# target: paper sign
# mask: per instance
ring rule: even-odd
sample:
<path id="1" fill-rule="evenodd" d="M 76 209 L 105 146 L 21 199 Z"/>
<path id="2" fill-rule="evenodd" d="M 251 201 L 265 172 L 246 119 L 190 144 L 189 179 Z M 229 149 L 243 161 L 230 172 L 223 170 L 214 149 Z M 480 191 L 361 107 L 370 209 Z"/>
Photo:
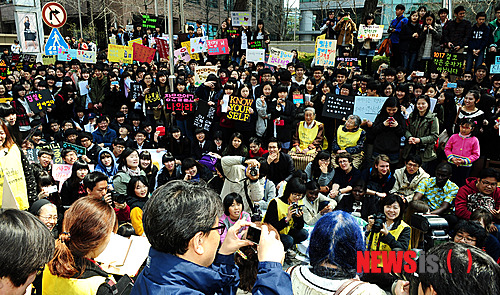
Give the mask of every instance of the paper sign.
<path id="1" fill-rule="evenodd" d="M 217 75 L 217 66 L 196 66 L 195 71 L 195 86 L 197 87 L 201 85 L 201 84 L 205 82 L 209 74 L 213 74 Z"/>
<path id="2" fill-rule="evenodd" d="M 72 165 L 64 164 L 54 164 L 52 167 L 52 176 L 54 180 L 59 182 L 63 182 L 69 178 L 71 176 L 72 172 Z"/>
<path id="3" fill-rule="evenodd" d="M 85 148 L 82 146 L 74 144 L 67 142 L 62 142 L 61 144 L 61 148 L 64 149 L 71 149 L 75 150 L 78 155 L 79 156 L 86 155 L 86 148 Z"/>
<path id="4" fill-rule="evenodd" d="M 357 66 L 358 66 L 358 58 L 356 57 L 336 57 L 336 62 L 337 66 L 342 64 L 344 66 L 342 67 L 351 68 Z"/>
<path id="5" fill-rule="evenodd" d="M 275 66 L 279 66 L 284 67 L 293 60 L 293 53 L 288 51 L 281 50 L 276 48 L 270 48 L 270 53 L 269 58 L 267 61 L 268 64 Z"/>
<path id="6" fill-rule="evenodd" d="M 198 107 L 195 113 L 195 118 L 193 124 L 195 127 L 204 129 L 206 131 L 210 131 L 211 126 L 215 117 L 216 111 L 216 107 L 214 106 L 209 106 L 207 102 L 203 100 L 199 100 L 198 103 Z"/>
<path id="7" fill-rule="evenodd" d="M 169 113 L 172 112 L 181 112 L 183 111 L 187 113 L 193 113 L 195 108 L 194 94 L 165 93 L 165 111 Z"/>
<path id="8" fill-rule="evenodd" d="M 157 49 L 159 53 L 159 57 L 163 59 L 168 59 L 169 55 L 168 50 L 169 52 L 169 44 L 167 40 L 160 38 L 156 38 L 156 45 L 157 45 L 156 49 Z"/>
<path id="9" fill-rule="evenodd" d="M 127 42 L 129 44 L 126 44 L 130 47 L 132 47 L 134 43 L 141 44 L 142 46 L 142 39 L 140 38 L 136 38 L 138 39 L 134 39 Z"/>
<path id="10" fill-rule="evenodd" d="M 500 73 L 500 64 L 492 64 L 490 67 L 490 74 L 496 74 Z"/>
<path id="11" fill-rule="evenodd" d="M 303 104 L 304 102 L 303 95 L 301 94 L 294 94 L 293 97 L 293 104 Z"/>
<path id="12" fill-rule="evenodd" d="M 8 67 L 6 66 L 0 66 L 0 80 L 3 80 L 7 78 L 8 74 Z"/>
<path id="13" fill-rule="evenodd" d="M 252 62 L 256 63 L 261 62 L 265 62 L 265 49 L 247 49 L 246 52 L 246 58 L 248 62 Z"/>
<path id="14" fill-rule="evenodd" d="M 185 62 L 189 62 L 191 59 L 191 57 L 187 49 L 183 47 L 180 48 L 174 51 L 174 63 L 177 63 L 177 60 L 181 59 L 182 60 Z"/>
<path id="15" fill-rule="evenodd" d="M 254 99 L 238 97 L 233 97 L 233 96 L 229 98 L 229 107 L 230 109 L 227 116 L 228 119 L 233 119 L 233 120 L 249 122 L 250 120 L 250 111 L 249 111 L 252 105 Z"/>
<path id="16" fill-rule="evenodd" d="M 77 59 L 82 63 L 96 63 L 97 59 L 97 52 L 93 51 L 79 50 L 77 50 Z"/>
<path id="17" fill-rule="evenodd" d="M 353 114 L 355 97 L 349 96 L 344 96 L 328 94 L 327 93 L 325 102 L 323 108 L 322 116 L 338 119 L 346 119 L 349 115 Z"/>
<path id="18" fill-rule="evenodd" d="M 436 67 L 436 70 L 439 72 L 447 71 L 451 75 L 456 75 L 460 76 L 463 75 L 464 66 L 465 58 L 464 54 L 451 53 L 447 52 L 433 52 L 433 62 Z"/>
<path id="19" fill-rule="evenodd" d="M 133 56 L 133 60 L 140 62 L 149 63 L 153 61 L 155 55 L 156 49 L 152 48 L 135 43 L 134 43 L 132 47 L 133 47 L 133 52 L 134 52 Z"/>
<path id="20" fill-rule="evenodd" d="M 133 63 L 133 47 L 109 44 L 108 47 L 108 61 L 111 62 L 125 63 L 129 64 Z"/>
<path id="21" fill-rule="evenodd" d="M 263 46 L 263 41 L 261 40 L 255 40 L 250 42 L 249 43 L 248 48 L 251 49 L 261 49 L 265 48 Z"/>
<path id="22" fill-rule="evenodd" d="M 79 81 L 78 84 L 80 92 L 80 95 L 83 96 L 87 95 L 89 93 L 89 89 L 87 88 L 88 84 L 88 81 L 84 80 L 85 81 Z"/>
<path id="23" fill-rule="evenodd" d="M 236 29 L 230 29 L 232 30 L 227 30 L 227 34 L 228 32 L 231 37 L 233 36 L 238 37 L 240 36 L 240 35 L 239 31 Z"/>
<path id="24" fill-rule="evenodd" d="M 337 40 L 318 39 L 317 38 L 316 43 L 315 65 L 320 66 L 335 66 L 335 62 L 336 52 Z"/>
<path id="25" fill-rule="evenodd" d="M 242 12 L 232 11 L 231 14 L 232 26 L 252 26 L 252 21 L 251 12 L 245 11 L 246 12 Z"/>
<path id="26" fill-rule="evenodd" d="M 147 107 L 156 107 L 160 105 L 161 103 L 161 99 L 158 92 L 150 92 L 145 95 L 145 102 Z"/>
<path id="27" fill-rule="evenodd" d="M 130 88 L 128 97 L 130 100 L 134 100 L 136 101 L 141 98 L 143 91 L 142 84 L 139 82 L 131 82 L 130 84 Z"/>
<path id="28" fill-rule="evenodd" d="M 228 43 L 227 39 L 217 39 L 213 40 L 207 40 L 207 46 L 208 54 L 210 55 L 214 55 L 229 54 L 229 50 Z"/>
<path id="29" fill-rule="evenodd" d="M 39 163 L 38 156 L 39 149 L 27 149 L 25 154 L 28 161 L 33 164 L 34 163 Z"/>
<path id="30" fill-rule="evenodd" d="M 367 25 L 361 24 L 359 28 L 357 39 L 360 40 L 368 39 L 378 40 L 382 39 L 384 25 Z"/>
<path id="31" fill-rule="evenodd" d="M 206 52 L 207 50 L 207 41 L 208 37 L 204 36 L 206 37 L 199 37 L 190 39 L 190 53 L 199 53 Z"/>
<path id="32" fill-rule="evenodd" d="M 45 65 L 51 65 L 55 64 L 57 56 L 55 55 L 42 55 L 42 64 Z"/>
<path id="33" fill-rule="evenodd" d="M 500 56 L 495 56 L 495 64 L 500 64 Z"/>
<path id="34" fill-rule="evenodd" d="M 366 119 L 372 122 L 376 120 L 375 119 L 387 98 L 388 97 L 377 97 L 359 96 L 355 96 L 354 107 L 353 113 L 359 116 L 362 120 Z"/>
<path id="35" fill-rule="evenodd" d="M 187 49 L 188 53 L 190 54 L 190 58 L 196 60 L 200 60 L 200 59 L 199 55 L 195 53 L 196 54 L 192 54 L 191 52 L 191 48 L 190 41 L 184 41 L 186 42 L 182 42 L 181 45 L 182 47 Z"/>
<path id="36" fill-rule="evenodd" d="M 43 90 L 26 95 L 25 98 L 28 103 L 30 108 L 32 112 L 37 113 L 44 111 L 48 108 L 54 106 L 55 102 L 50 91 L 50 90 L 45 89 L 47 90 Z"/>

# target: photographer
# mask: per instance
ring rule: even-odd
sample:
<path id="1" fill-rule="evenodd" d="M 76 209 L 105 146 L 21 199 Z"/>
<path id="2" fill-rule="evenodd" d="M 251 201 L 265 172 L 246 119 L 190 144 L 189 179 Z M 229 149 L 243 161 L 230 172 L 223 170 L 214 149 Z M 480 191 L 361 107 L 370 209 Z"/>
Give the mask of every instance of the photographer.
<path id="1" fill-rule="evenodd" d="M 321 28 L 320 29 L 322 33 L 322 34 L 326 34 L 325 39 L 336 39 L 337 34 L 339 34 L 334 30 L 337 21 L 335 17 L 335 13 L 334 11 L 330 11 L 327 18 L 325 19 Z"/>

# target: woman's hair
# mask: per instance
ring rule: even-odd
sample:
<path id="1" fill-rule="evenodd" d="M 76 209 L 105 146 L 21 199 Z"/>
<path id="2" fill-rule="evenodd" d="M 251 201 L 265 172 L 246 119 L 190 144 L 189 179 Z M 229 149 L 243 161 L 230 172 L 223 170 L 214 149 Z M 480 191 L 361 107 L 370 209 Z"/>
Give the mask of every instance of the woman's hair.
<path id="1" fill-rule="evenodd" d="M 356 273 L 357 261 L 357 252 L 365 250 L 365 243 L 363 234 L 361 229 L 353 217 L 348 213 L 339 210 L 334 212 L 328 213 L 318 220 L 311 234 L 308 252 L 311 266 L 318 266 L 325 262 L 336 266 L 346 273 L 350 273 L 354 277 Z"/>
<path id="2" fill-rule="evenodd" d="M 247 150 L 244 144 L 243 143 L 243 137 L 241 133 L 239 132 L 234 132 L 231 136 L 227 146 L 226 149 L 227 155 L 234 156 L 241 156 L 246 157 L 247 155 L 246 150 Z M 241 140 L 241 144 L 238 148 L 234 148 L 233 144 L 232 146 L 232 141 L 236 138 L 237 138 Z"/>
<path id="3" fill-rule="evenodd" d="M 425 100 L 428 106 L 427 105 L 427 109 L 424 115 L 425 117 L 430 111 L 430 100 L 429 96 L 425 95 L 421 95 L 416 99 L 415 104 L 415 106 L 419 102 L 417 101 L 421 99 Z M 415 120 L 418 116 L 420 116 L 418 109 L 415 107 L 415 109 L 412 113 L 411 116 L 411 118 Z"/>
<path id="4" fill-rule="evenodd" d="M 20 98 L 19 91 L 24 91 L 22 90 L 26 91 L 26 89 L 19 83 L 20 84 L 15 84 L 12 89 L 12 95 L 14 100 Z"/>
<path id="5" fill-rule="evenodd" d="M 393 203 L 397 202 L 400 208 L 400 213 L 396 218 L 394 222 L 400 221 L 403 217 L 406 209 L 406 205 L 403 199 L 403 198 L 396 194 L 389 194 L 385 197 L 380 199 L 379 206 L 381 207 L 379 208 L 380 212 L 384 212 L 384 207 L 390 205 L 395 204 Z"/>
<path id="6" fill-rule="evenodd" d="M 483 208 L 476 208 L 472 213 L 469 220 L 480 221 L 482 220 L 484 226 L 487 228 L 493 223 L 493 217 L 492 213 L 487 210 Z"/>
<path id="7" fill-rule="evenodd" d="M 116 232 L 117 228 L 117 219 L 114 210 L 104 200 L 96 199 L 89 197 L 83 197 L 74 202 L 72 206 L 65 212 L 62 228 L 62 232 L 56 242 L 54 257 L 49 261 L 48 266 L 51 274 L 65 278 L 70 278 L 77 274 L 83 273 L 85 269 L 85 257 L 100 247 L 112 232 Z"/>
<path id="8" fill-rule="evenodd" d="M 147 167 L 143 169 L 141 165 L 141 170 L 144 170 L 147 175 L 152 170 L 153 164 L 150 152 L 145 150 L 139 154 L 139 159 L 142 160 L 149 160 L 150 162 L 151 163 Z"/>
<path id="9" fill-rule="evenodd" d="M 238 88 L 237 93 L 238 96 L 241 97 L 241 93 L 242 89 L 246 88 L 249 89 L 249 94 L 247 98 L 252 98 L 253 96 L 253 94 L 249 86 L 245 84 L 240 84 L 242 85 Z"/>
<path id="10" fill-rule="evenodd" d="M 138 176 L 132 176 L 130 180 L 127 185 L 127 195 L 133 197 L 135 197 L 136 196 L 135 191 L 135 189 L 137 182 L 141 182 L 145 185 L 149 192 L 148 184 L 148 180 L 145 175 L 140 175 Z"/>
<path id="11" fill-rule="evenodd" d="M 260 146 L 262 146 L 262 141 L 257 137 L 251 137 L 249 140 L 249 144 L 254 144 Z"/>
<path id="12" fill-rule="evenodd" d="M 386 109 L 388 108 L 397 107 L 397 111 L 394 117 L 399 116 L 401 116 L 401 109 L 399 101 L 396 97 L 392 96 L 387 98 L 379 112 L 379 113 L 376 118 L 376 122 L 378 118 L 379 119 L 383 121 L 389 116 Z"/>
<path id="13" fill-rule="evenodd" d="M 15 110 L 12 106 L 11 104 L 7 103 L 0 103 L 0 118 L 4 118 L 10 115 L 15 114 L 16 114 Z"/>
<path id="14" fill-rule="evenodd" d="M 214 91 L 217 92 L 222 88 L 220 81 L 215 74 L 209 74 L 207 77 L 206 82 L 212 81 L 215 82 L 215 86 Z"/>
<path id="15" fill-rule="evenodd" d="M 331 159 L 331 154 L 325 151 L 320 151 L 315 157 L 311 165 L 312 178 L 314 179 L 318 179 L 321 175 L 321 171 L 319 165 L 319 160 L 322 160 Z M 328 166 L 328 172 L 331 172 L 334 168 L 331 160 Z"/>
<path id="16" fill-rule="evenodd" d="M 431 17 L 432 19 L 432 24 L 430 25 L 434 26 L 435 24 L 435 15 L 431 12 L 430 11 L 425 14 L 423 20 L 424 18 L 424 22 L 428 17 Z"/>
<path id="17" fill-rule="evenodd" d="M 353 164 L 353 160 L 352 155 L 347 152 L 343 152 L 341 153 L 336 155 L 335 160 L 336 164 L 339 165 L 339 160 L 340 158 L 344 158 L 348 159 L 349 163 Z"/>
<path id="18" fill-rule="evenodd" d="M 306 189 L 304 181 L 299 177 L 292 177 L 287 183 L 284 190 L 282 198 L 284 199 L 282 200 L 288 200 L 289 196 L 293 193 L 305 194 L 306 190 Z M 288 201 L 284 202 L 288 204 Z"/>
<path id="19" fill-rule="evenodd" d="M 130 148 L 125 148 L 125 149 L 122 153 L 119 160 L 119 164 L 118 169 L 121 170 L 122 170 L 123 167 L 127 167 L 127 162 L 126 158 L 131 155 L 131 154 L 135 152 L 139 154 L 138 151 L 135 150 Z"/>
<path id="20" fill-rule="evenodd" d="M 380 93 L 384 93 L 385 96 L 384 90 L 385 91 L 386 88 L 390 86 L 392 90 L 392 91 L 391 95 L 395 95 L 395 92 L 396 88 L 394 84 L 395 83 L 389 82 L 384 82 L 381 86 L 380 90 L 381 89 Z"/>
<path id="21" fill-rule="evenodd" d="M 373 19 L 374 21 L 375 18 L 373 14 L 372 13 L 368 13 L 365 18 L 364 20 L 364 24 L 367 25 L 367 21 L 371 19 Z"/>
<path id="22" fill-rule="evenodd" d="M 470 93 L 471 94 L 472 94 L 476 103 L 478 103 L 476 102 L 480 99 L 480 95 L 479 91 L 475 90 L 469 90 L 466 95 Z"/>
<path id="23" fill-rule="evenodd" d="M 181 167 L 182 173 L 185 173 L 185 171 L 195 166 L 197 166 L 198 169 L 199 167 L 199 165 L 198 163 L 194 158 L 188 157 L 183 160 L 182 163 Z M 198 173 L 200 173 L 199 168 L 198 171 Z"/>
<path id="24" fill-rule="evenodd" d="M 352 85 L 353 84 L 349 84 L 345 83 L 340 87 L 342 89 L 343 88 L 347 89 L 349 92 L 348 96 L 352 96 L 354 91 Z"/>
<path id="25" fill-rule="evenodd" d="M 77 176 L 77 171 L 81 169 L 86 169 L 89 173 L 90 171 L 90 169 L 87 162 L 81 159 L 77 159 L 72 166 L 72 172 L 71 176 L 67 180 L 71 186 L 75 185 L 81 181 Z"/>
<path id="26" fill-rule="evenodd" d="M 394 95 L 396 95 L 396 91 L 400 91 L 405 93 L 405 95 L 400 103 L 400 105 L 407 107 L 410 105 L 410 100 L 409 89 L 408 84 L 404 83 L 402 83 L 397 86 L 394 92 Z"/>
<path id="27" fill-rule="evenodd" d="M 303 87 L 304 91 L 304 93 L 308 94 L 307 93 L 306 84 L 310 81 L 313 86 L 314 86 L 312 90 L 312 94 L 310 95 L 313 95 L 317 93 L 316 83 L 316 79 L 313 77 L 308 77 L 305 82 L 303 86 L 300 87 Z"/>
<path id="28" fill-rule="evenodd" d="M 240 194 L 236 193 L 233 192 L 225 196 L 223 202 L 224 210 L 224 214 L 227 216 L 229 216 L 229 207 L 232 206 L 233 202 L 236 201 L 236 203 L 241 204 L 242 206 L 242 212 L 244 209 L 244 204 L 242 196 Z"/>
<path id="29" fill-rule="evenodd" d="M 0 120 L 0 125 L 3 130 L 4 131 L 6 136 L 5 139 L 3 146 L 4 147 L 10 150 L 10 149 L 15 143 L 13 138 L 6 123 L 2 120 Z"/>
<path id="30" fill-rule="evenodd" d="M 378 178 L 378 170 L 376 166 L 378 166 L 381 161 L 383 161 L 389 163 L 390 163 L 390 159 L 387 155 L 383 154 L 379 154 L 379 155 L 375 157 L 371 171 L 371 176 L 375 178 Z M 390 174 L 390 170 L 389 173 L 386 175 L 382 177 L 387 178 Z"/>

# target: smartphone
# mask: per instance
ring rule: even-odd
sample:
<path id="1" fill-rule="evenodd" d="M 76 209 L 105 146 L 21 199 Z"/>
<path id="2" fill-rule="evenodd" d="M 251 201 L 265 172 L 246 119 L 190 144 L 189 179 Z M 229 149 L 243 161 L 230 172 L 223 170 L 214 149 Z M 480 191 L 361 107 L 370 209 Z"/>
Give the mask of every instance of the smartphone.
<path id="1" fill-rule="evenodd" d="M 423 77 L 424 76 L 424 72 L 417 71 L 416 74 L 417 77 Z"/>
<path id="2" fill-rule="evenodd" d="M 165 136 L 165 127 L 163 126 L 160 126 L 156 127 L 156 129 L 157 133 L 159 130 L 159 133 L 160 131 L 159 136 Z"/>
<path id="3" fill-rule="evenodd" d="M 256 244 L 260 244 L 261 229 L 253 226 L 249 226 L 247 231 L 246 240 L 248 240 Z"/>
<path id="4" fill-rule="evenodd" d="M 457 83 L 448 83 L 447 86 L 449 88 L 457 88 Z"/>
<path id="5" fill-rule="evenodd" d="M 119 82 L 117 81 L 112 81 L 111 84 L 112 86 L 117 85 L 119 85 Z"/>
<path id="6" fill-rule="evenodd" d="M 55 86 L 59 88 L 62 87 L 63 83 L 60 81 L 59 81 L 55 83 Z"/>
<path id="7" fill-rule="evenodd" d="M 390 117 L 388 118 L 389 122 L 393 122 L 394 120 L 394 118 L 392 117 Z"/>
<path id="8" fill-rule="evenodd" d="M 45 187 L 44 190 L 49 194 L 50 194 L 58 192 L 58 187 L 56 185 L 52 185 L 52 186 Z"/>
<path id="9" fill-rule="evenodd" d="M 344 20 L 349 20 L 349 17 L 344 17 Z"/>

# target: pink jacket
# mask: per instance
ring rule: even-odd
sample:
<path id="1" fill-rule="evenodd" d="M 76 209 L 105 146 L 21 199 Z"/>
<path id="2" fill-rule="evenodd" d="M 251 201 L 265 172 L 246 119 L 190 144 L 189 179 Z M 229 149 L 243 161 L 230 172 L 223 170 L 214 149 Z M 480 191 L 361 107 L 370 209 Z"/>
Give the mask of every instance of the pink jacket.
<path id="1" fill-rule="evenodd" d="M 453 158 L 459 158 L 465 160 L 465 163 L 460 166 L 470 167 L 474 161 L 478 159 L 480 155 L 480 151 L 479 142 L 477 138 L 473 136 L 464 137 L 459 134 L 453 134 L 449 139 L 445 147 L 445 153 L 449 162 L 453 164 L 452 161 Z"/>
<path id="2" fill-rule="evenodd" d="M 221 243 L 224 241 L 227 234 L 228 229 L 236 223 L 236 222 L 231 220 L 230 217 L 225 214 L 224 214 L 220 217 L 219 221 L 219 225 L 223 225 L 223 224 L 227 227 L 221 236 Z M 239 219 L 242 220 L 246 221 L 251 222 L 251 219 L 250 214 L 244 211 L 243 210 Z M 242 237 L 243 233 L 241 233 L 237 235 L 240 239 Z"/>

